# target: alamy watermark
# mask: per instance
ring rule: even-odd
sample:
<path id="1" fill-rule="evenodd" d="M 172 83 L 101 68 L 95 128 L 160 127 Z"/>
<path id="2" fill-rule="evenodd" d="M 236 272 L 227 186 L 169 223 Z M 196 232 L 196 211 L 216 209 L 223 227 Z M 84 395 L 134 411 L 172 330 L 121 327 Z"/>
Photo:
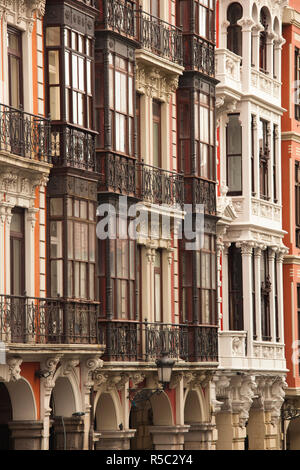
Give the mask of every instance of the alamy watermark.
<path id="1" fill-rule="evenodd" d="M 111 239 L 125 239 L 136 240 L 140 238 L 149 238 L 153 239 L 157 238 L 185 240 L 187 250 L 199 250 L 203 247 L 204 221 L 204 204 L 198 204 L 193 208 L 192 204 L 184 204 L 182 210 L 178 212 L 167 206 L 161 206 L 159 211 L 140 202 L 135 204 L 128 205 L 128 201 L 127 196 L 120 196 L 117 209 L 113 204 L 107 203 L 100 204 L 97 209 L 97 216 L 101 218 L 96 227 L 97 236 L 100 240 Z M 171 219 L 175 220 L 176 229 Z"/>

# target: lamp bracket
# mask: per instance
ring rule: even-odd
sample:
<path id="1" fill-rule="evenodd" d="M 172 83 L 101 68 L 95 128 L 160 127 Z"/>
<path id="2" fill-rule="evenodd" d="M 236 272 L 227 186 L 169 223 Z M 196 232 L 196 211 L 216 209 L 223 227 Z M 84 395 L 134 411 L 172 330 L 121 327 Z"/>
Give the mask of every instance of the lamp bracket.
<path id="1" fill-rule="evenodd" d="M 165 387 L 164 385 L 162 388 L 154 389 L 147 388 L 135 389 L 128 389 L 129 394 L 127 398 L 129 399 L 133 407 L 137 407 L 139 404 L 144 402 L 150 400 L 152 396 L 161 394 L 164 391 Z"/>

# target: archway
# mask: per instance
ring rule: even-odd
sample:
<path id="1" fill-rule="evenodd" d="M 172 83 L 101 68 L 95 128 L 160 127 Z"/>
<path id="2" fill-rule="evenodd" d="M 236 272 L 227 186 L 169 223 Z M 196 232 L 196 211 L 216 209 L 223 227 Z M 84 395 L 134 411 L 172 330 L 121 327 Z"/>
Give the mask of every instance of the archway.
<path id="1" fill-rule="evenodd" d="M 50 401 L 51 414 L 50 417 L 50 426 L 49 449 L 52 450 L 58 450 L 63 449 L 67 450 L 78 449 L 82 449 L 83 443 L 83 422 L 82 418 L 77 418 L 72 415 L 81 408 L 80 407 L 73 385 L 68 377 L 58 376 L 55 383 L 51 396 Z"/>
<path id="2" fill-rule="evenodd" d="M 123 422 L 122 406 L 119 395 L 116 390 L 108 392 L 106 391 L 100 391 L 96 397 L 95 402 L 95 415 L 94 430 L 100 434 L 100 437 L 98 441 L 95 445 L 95 450 L 127 450 L 129 446 L 128 430 L 125 429 L 127 423 Z"/>
<path id="3" fill-rule="evenodd" d="M 141 403 L 137 406 L 132 406 L 130 413 L 130 428 L 136 430 L 136 434 L 131 440 L 131 450 L 150 450 L 154 449 L 152 437 L 150 431 L 151 426 L 170 426 L 174 425 L 172 409 L 170 401 L 166 393 L 162 392 L 153 396 L 148 400 Z"/>
<path id="4" fill-rule="evenodd" d="M 184 420 L 185 424 L 188 424 L 199 423 L 203 421 L 202 414 L 203 414 L 201 409 L 200 400 L 198 394 L 195 390 L 191 390 L 188 394 L 185 401 L 184 412 Z"/>
<path id="5" fill-rule="evenodd" d="M 5 384 L 1 382 L 0 385 L 0 450 L 10 450 L 11 446 L 10 435 L 8 423 L 12 420 L 12 407 L 10 398 L 9 393 Z"/>
<path id="6" fill-rule="evenodd" d="M 296 418 L 296 419 L 290 421 L 288 424 L 286 443 L 286 450 L 300 450 L 300 418 Z"/>

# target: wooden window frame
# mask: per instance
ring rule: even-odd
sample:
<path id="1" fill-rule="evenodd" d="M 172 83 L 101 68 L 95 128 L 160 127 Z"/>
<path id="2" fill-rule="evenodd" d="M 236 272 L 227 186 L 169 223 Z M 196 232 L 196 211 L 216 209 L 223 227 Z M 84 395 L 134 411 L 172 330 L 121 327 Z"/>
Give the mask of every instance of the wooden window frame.
<path id="1" fill-rule="evenodd" d="M 11 288 L 10 292 L 12 296 L 13 295 L 21 296 L 25 295 L 25 287 L 26 289 L 25 282 L 25 213 L 24 209 L 18 207 L 12 208 L 12 215 L 17 214 L 21 215 L 21 232 L 16 232 L 10 229 L 10 272 Z M 14 279 L 15 275 L 14 270 L 14 255 L 13 242 L 14 238 L 21 241 L 21 247 L 20 268 L 20 279 L 19 277 L 20 284 L 20 288 L 21 292 L 19 293 L 14 292 Z"/>
<path id="2" fill-rule="evenodd" d="M 196 167 L 195 169 L 196 175 L 204 179 L 214 182 L 216 177 L 216 167 L 215 144 L 215 112 L 214 99 L 211 94 L 202 90 L 195 90 L 194 95 L 195 95 L 194 102 L 195 114 L 197 111 L 198 115 L 197 120 L 194 125 L 197 133 L 195 133 L 196 159 Z M 208 120 L 207 125 L 208 143 L 201 139 L 201 108 L 208 110 Z M 205 172 L 203 171 L 201 150 L 201 146 L 206 146 L 207 150 L 207 163 Z M 204 96 L 206 96 L 207 103 L 205 103 Z M 211 127 L 213 130 L 213 135 L 211 135 Z M 198 127 L 196 130 L 197 124 L 198 122 Z"/>
<path id="3" fill-rule="evenodd" d="M 162 121 L 161 117 L 162 111 L 162 104 L 159 100 L 153 99 L 152 102 L 152 121 L 153 119 L 152 127 L 153 137 L 152 141 L 153 149 L 152 154 L 153 152 L 153 166 L 157 168 L 162 168 Z M 157 157 L 157 166 L 154 162 L 154 129 L 155 124 L 159 125 L 158 126 L 158 140 Z M 157 106 L 158 112 L 156 115 L 154 112 L 155 106 Z"/>
<path id="4" fill-rule="evenodd" d="M 230 154 L 228 150 L 229 147 L 228 142 L 229 138 L 228 131 L 228 126 L 226 126 L 226 171 L 227 177 L 228 195 L 233 196 L 238 196 L 242 195 L 243 191 L 243 171 L 242 150 L 242 137 L 243 139 L 242 132 L 242 127 L 240 124 L 241 140 L 241 152 L 237 154 Z M 235 157 L 240 157 L 241 163 L 241 189 L 238 191 L 231 191 L 229 187 L 228 177 L 229 173 L 229 159 L 232 158 L 237 158 Z M 240 114 L 239 113 L 229 114 L 229 118 L 230 120 L 230 116 L 240 116 Z"/>
<path id="5" fill-rule="evenodd" d="M 8 79 L 9 91 L 9 103 L 12 107 L 12 96 L 11 85 L 12 81 L 11 72 L 11 57 L 15 57 L 18 61 L 19 67 L 19 75 L 20 81 L 19 86 L 20 102 L 17 106 L 13 106 L 18 109 L 23 107 L 24 103 L 23 78 L 23 63 L 22 40 L 22 31 L 19 30 L 10 26 L 7 26 L 7 39 L 9 34 L 14 34 L 18 39 L 19 46 L 19 50 L 17 51 L 13 49 L 7 48 L 8 60 L 8 75 L 9 81 Z"/>
<path id="6" fill-rule="evenodd" d="M 193 0 L 194 4 L 195 34 L 207 41 L 214 44 L 215 40 L 215 0 L 208 0 L 208 5 L 205 5 L 204 0 Z M 199 19 L 200 9 L 204 9 L 205 13 L 206 21 L 206 36 L 200 34 L 201 32 L 200 28 Z"/>

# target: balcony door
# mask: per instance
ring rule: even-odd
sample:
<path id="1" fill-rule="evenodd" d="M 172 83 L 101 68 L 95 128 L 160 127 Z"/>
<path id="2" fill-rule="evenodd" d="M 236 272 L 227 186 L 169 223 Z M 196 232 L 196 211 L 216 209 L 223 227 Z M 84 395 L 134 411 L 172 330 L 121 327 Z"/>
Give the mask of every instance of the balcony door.
<path id="1" fill-rule="evenodd" d="M 11 301 L 11 333 L 13 342 L 22 342 L 24 331 L 25 319 L 24 304 L 24 300 L 18 297 L 19 296 L 24 296 L 25 288 L 25 253 L 24 218 L 24 210 L 15 207 L 12 212 L 12 216 L 10 234 L 10 265 L 11 287 L 11 295 L 18 298 L 13 297 Z"/>
<path id="2" fill-rule="evenodd" d="M 8 66 L 9 76 L 9 102 L 10 106 L 14 107 L 19 109 L 23 104 L 23 84 L 22 77 L 23 79 L 22 68 L 22 40 L 21 32 L 17 30 L 12 28 L 8 28 L 7 35 Z"/>

